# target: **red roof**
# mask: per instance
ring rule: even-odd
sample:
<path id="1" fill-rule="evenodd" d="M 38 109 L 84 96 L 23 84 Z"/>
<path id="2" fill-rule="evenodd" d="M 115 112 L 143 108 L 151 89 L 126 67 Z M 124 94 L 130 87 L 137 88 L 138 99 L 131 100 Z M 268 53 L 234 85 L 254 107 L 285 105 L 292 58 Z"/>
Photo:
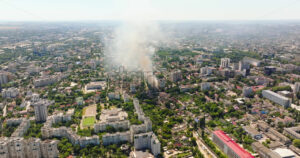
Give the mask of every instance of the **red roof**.
<path id="1" fill-rule="evenodd" d="M 260 85 L 256 86 L 252 86 L 252 89 L 254 92 L 261 89 L 265 87 L 266 86 Z"/>
<path id="2" fill-rule="evenodd" d="M 217 137 L 223 141 L 223 143 L 227 145 L 227 147 L 231 148 L 240 158 L 253 158 L 255 157 L 251 155 L 251 154 L 241 147 L 227 135 L 226 134 L 224 131 L 220 130 L 217 130 L 213 132 Z"/>

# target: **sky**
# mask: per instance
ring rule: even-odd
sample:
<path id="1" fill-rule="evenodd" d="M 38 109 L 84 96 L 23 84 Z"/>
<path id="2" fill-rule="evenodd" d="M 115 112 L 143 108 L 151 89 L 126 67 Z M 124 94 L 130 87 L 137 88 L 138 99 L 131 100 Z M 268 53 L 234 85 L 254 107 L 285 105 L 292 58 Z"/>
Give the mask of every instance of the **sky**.
<path id="1" fill-rule="evenodd" d="M 80 21 L 103 20 L 133 20 L 137 19 L 158 20 L 300 20 L 300 0 L 0 0 L 0 21 Z"/>

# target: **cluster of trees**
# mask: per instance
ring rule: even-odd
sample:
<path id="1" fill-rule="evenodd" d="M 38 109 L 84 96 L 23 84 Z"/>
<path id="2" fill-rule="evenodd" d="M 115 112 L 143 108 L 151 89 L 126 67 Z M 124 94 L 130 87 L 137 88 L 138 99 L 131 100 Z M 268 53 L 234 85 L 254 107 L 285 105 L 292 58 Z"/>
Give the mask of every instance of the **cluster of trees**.
<path id="1" fill-rule="evenodd" d="M 220 151 L 215 145 L 207 136 L 208 135 L 203 135 L 202 138 L 204 140 L 205 144 L 207 144 L 212 151 L 213 149 L 214 153 L 216 153 L 217 154 L 219 158 L 227 158 L 227 156 Z"/>
<path id="2" fill-rule="evenodd" d="M 69 127 L 74 123 L 71 119 L 71 121 L 65 121 L 54 124 L 52 124 L 52 127 L 55 128 L 61 127 L 62 126 Z"/>
<path id="3" fill-rule="evenodd" d="M 0 64 L 6 63 L 7 61 L 11 61 L 15 59 L 20 56 L 27 56 L 29 54 L 26 50 L 25 48 L 17 47 L 15 47 L 17 48 L 13 50 L 9 49 L 4 49 L 4 53 L 1 53 L 0 56 Z"/>
<path id="4" fill-rule="evenodd" d="M 134 107 L 133 102 L 127 102 L 122 105 L 123 106 L 123 110 L 127 112 L 129 121 L 130 121 L 130 124 L 137 125 L 141 124 L 143 123 L 139 120 L 138 119 L 137 113 L 136 115 L 134 112 Z"/>
<path id="5" fill-rule="evenodd" d="M 227 114 L 226 112 L 225 116 L 231 118 L 235 117 L 236 118 L 241 119 L 245 113 L 246 112 L 242 112 L 244 111 L 234 109 L 234 107 L 233 106 L 229 106 L 227 109 Z"/>
<path id="6" fill-rule="evenodd" d="M 77 133 L 77 134 L 81 136 L 85 136 L 89 137 L 95 134 L 93 129 L 92 129 L 88 127 L 87 129 L 82 129 L 78 128 Z"/>
<path id="7" fill-rule="evenodd" d="M 19 125 L 15 125 L 9 126 L 5 124 L 4 124 L 1 130 L 0 131 L 1 135 L 5 137 L 10 137 L 13 132 L 15 131 L 18 126 Z"/>
<path id="8" fill-rule="evenodd" d="M 121 158 L 127 158 L 128 156 L 129 155 L 125 152 L 121 151 L 120 146 L 118 145 L 102 146 L 104 145 L 89 145 L 81 149 L 79 145 L 72 145 L 68 139 L 64 138 L 62 138 L 59 143 L 58 145 L 58 149 L 60 154 L 59 157 L 65 158 L 71 155 L 75 155 L 81 157 L 102 157 Z"/>
<path id="9" fill-rule="evenodd" d="M 186 49 L 182 50 L 166 49 L 163 49 L 159 50 L 155 53 L 162 58 L 164 58 L 166 56 L 194 56 L 199 54 L 197 53 L 191 52 L 190 50 Z"/>
<path id="10" fill-rule="evenodd" d="M 221 107 L 221 105 L 216 104 L 218 103 L 213 102 L 209 102 L 204 104 L 198 105 L 200 109 L 206 113 L 210 114 L 211 117 L 215 119 L 223 118 L 224 116 L 224 111 Z"/>
<path id="11" fill-rule="evenodd" d="M 244 58 L 245 57 L 250 57 L 256 59 L 261 59 L 261 57 L 258 53 L 254 52 L 247 52 L 235 50 L 231 50 L 233 51 L 229 53 L 226 53 L 222 50 L 218 51 L 215 51 L 213 54 L 212 60 L 216 62 L 219 62 L 220 64 L 220 59 L 225 57 L 230 58 L 232 62 L 238 62 Z"/>
<path id="12" fill-rule="evenodd" d="M 41 123 L 37 123 L 34 121 L 30 121 L 30 127 L 27 131 L 24 136 L 24 138 L 29 138 L 33 137 L 38 138 L 42 138 L 41 129 L 41 127 L 44 125 Z"/>
<path id="13" fill-rule="evenodd" d="M 293 141 L 293 145 L 298 148 L 300 148 L 300 139 L 294 139 Z"/>
<path id="14" fill-rule="evenodd" d="M 290 86 L 275 86 L 277 87 L 272 87 L 272 89 L 271 90 L 275 92 L 287 90 L 285 91 L 291 91 L 292 90 Z"/>
<path id="15" fill-rule="evenodd" d="M 229 123 L 227 123 L 224 127 L 223 125 L 223 129 L 226 133 L 231 134 L 236 138 L 237 143 L 243 144 L 243 146 L 244 148 L 250 150 L 248 151 L 253 151 L 252 147 L 251 146 L 251 145 L 254 141 L 251 136 L 246 133 L 243 129 L 243 128 L 239 126 L 240 127 L 235 127 L 235 126 Z"/>

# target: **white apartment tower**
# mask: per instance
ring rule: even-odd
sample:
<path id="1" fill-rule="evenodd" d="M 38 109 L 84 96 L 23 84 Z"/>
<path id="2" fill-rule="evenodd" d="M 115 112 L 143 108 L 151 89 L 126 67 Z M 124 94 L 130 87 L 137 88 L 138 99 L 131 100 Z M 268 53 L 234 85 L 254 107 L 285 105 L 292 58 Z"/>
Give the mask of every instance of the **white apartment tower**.
<path id="1" fill-rule="evenodd" d="M 2 85 L 7 83 L 8 81 L 8 75 L 6 73 L 2 72 L 0 74 L 0 84 Z"/>
<path id="2" fill-rule="evenodd" d="M 300 92 L 300 82 L 296 82 L 294 88 L 294 93 L 296 93 Z"/>
<path id="3" fill-rule="evenodd" d="M 153 132 L 149 132 L 147 133 L 143 133 L 134 135 L 134 146 L 136 150 L 150 149 L 153 155 L 156 156 L 159 154 L 160 154 L 161 146 L 161 145 L 158 139 L 154 133 Z"/>
<path id="4" fill-rule="evenodd" d="M 228 68 L 230 64 L 230 59 L 228 58 L 221 58 L 221 61 L 220 68 Z"/>
<path id="5" fill-rule="evenodd" d="M 48 114 L 47 113 L 47 104 L 44 104 L 46 103 L 42 100 L 39 100 L 39 101 L 33 104 L 35 112 L 35 120 L 38 122 L 45 122 L 47 119 Z"/>

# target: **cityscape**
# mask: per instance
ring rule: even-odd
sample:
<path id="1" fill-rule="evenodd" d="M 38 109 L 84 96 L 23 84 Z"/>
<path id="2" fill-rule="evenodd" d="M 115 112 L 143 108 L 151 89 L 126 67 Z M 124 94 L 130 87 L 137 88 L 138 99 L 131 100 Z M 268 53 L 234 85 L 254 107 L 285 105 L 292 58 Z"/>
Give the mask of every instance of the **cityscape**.
<path id="1" fill-rule="evenodd" d="M 136 19 L 106 20 L 43 21 L 39 18 L 47 14 L 35 15 L 29 11 L 15 7 L 26 15 L 20 20 L 11 15 L 7 19 L 0 17 L 0 158 L 73 158 L 77 157 L 98 158 L 255 158 L 300 158 L 300 23 L 299 19 L 243 20 L 154 20 L 148 20 L 147 14 L 128 11 L 128 17 L 133 14 Z M 38 20 L 26 19 L 27 15 Z M 147 7 L 139 9 L 147 10 Z M 140 15 L 141 19 L 135 16 Z"/>

